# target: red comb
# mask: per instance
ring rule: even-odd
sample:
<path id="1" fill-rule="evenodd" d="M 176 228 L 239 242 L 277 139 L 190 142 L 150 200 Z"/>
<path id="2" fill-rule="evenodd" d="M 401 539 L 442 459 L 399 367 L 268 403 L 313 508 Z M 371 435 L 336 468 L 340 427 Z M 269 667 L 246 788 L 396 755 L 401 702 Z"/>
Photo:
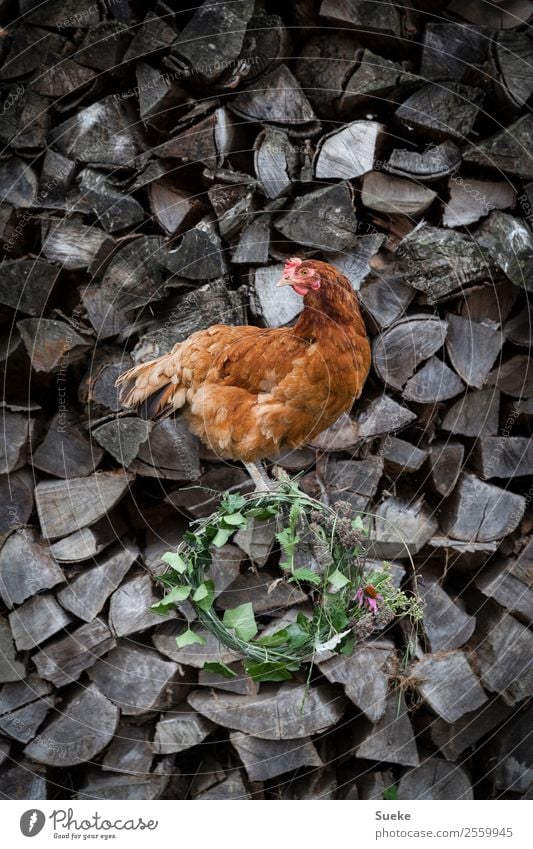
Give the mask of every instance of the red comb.
<path id="1" fill-rule="evenodd" d="M 292 257 L 284 263 L 284 275 L 288 275 L 296 269 L 303 261 L 300 257 Z"/>

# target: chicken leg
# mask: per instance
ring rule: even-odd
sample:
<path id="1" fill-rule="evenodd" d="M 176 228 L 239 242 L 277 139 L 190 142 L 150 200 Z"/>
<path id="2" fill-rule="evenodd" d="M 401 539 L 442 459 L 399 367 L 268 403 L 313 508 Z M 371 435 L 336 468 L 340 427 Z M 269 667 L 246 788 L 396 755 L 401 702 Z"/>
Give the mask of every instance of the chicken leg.
<path id="1" fill-rule="evenodd" d="M 243 462 L 246 468 L 255 485 L 257 493 L 276 489 L 279 484 L 271 478 L 269 476 L 264 466 L 259 460 L 255 462 Z"/>

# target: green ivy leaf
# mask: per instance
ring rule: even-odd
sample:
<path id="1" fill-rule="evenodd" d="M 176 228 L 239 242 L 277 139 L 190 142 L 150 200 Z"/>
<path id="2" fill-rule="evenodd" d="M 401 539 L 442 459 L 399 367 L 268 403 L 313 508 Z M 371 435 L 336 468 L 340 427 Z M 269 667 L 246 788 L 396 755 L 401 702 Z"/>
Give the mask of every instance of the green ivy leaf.
<path id="1" fill-rule="evenodd" d="M 279 630 L 273 634 L 260 637 L 255 640 L 256 643 L 264 647 L 272 648 L 276 648 L 287 643 L 288 636 L 288 632 L 286 628 Z"/>
<path id="2" fill-rule="evenodd" d="M 224 516 L 223 522 L 228 525 L 238 527 L 246 527 L 248 523 L 248 519 L 240 512 L 236 512 Z"/>
<path id="3" fill-rule="evenodd" d="M 161 556 L 161 560 L 169 565 L 169 566 L 180 574 L 182 574 L 186 571 L 188 567 L 188 563 L 176 552 L 167 552 Z"/>
<path id="4" fill-rule="evenodd" d="M 212 544 L 217 547 L 220 547 L 226 544 L 226 543 L 234 532 L 236 530 L 233 528 L 218 528 L 217 532 L 212 541 Z"/>
<path id="5" fill-rule="evenodd" d="M 235 493 L 230 493 L 226 492 L 222 498 L 220 504 L 221 510 L 230 514 L 241 510 L 247 503 L 245 498 L 241 494 Z"/>
<path id="6" fill-rule="evenodd" d="M 350 583 L 349 579 L 344 575 L 337 569 L 328 576 L 328 580 L 335 589 L 338 590 L 342 589 L 345 586 Z"/>
<path id="7" fill-rule="evenodd" d="M 245 661 L 244 664 L 246 671 L 254 681 L 258 682 L 265 681 L 271 681 L 275 682 L 291 680 L 292 676 L 290 669 L 294 671 L 299 668 L 297 664 L 285 664 L 278 662 L 263 662 Z"/>
<path id="8" fill-rule="evenodd" d="M 185 647 L 189 645 L 198 644 L 202 646 L 206 644 L 206 640 L 198 634 L 197 634 L 189 628 L 183 632 L 175 638 L 176 645 L 178 649 Z"/>
<path id="9" fill-rule="evenodd" d="M 259 521 L 266 520 L 277 514 L 277 508 L 273 506 L 268 506 L 264 507 L 259 507 L 251 508 L 246 511 L 246 516 L 248 517 L 257 519 Z"/>
<path id="10" fill-rule="evenodd" d="M 224 663 L 216 662 L 205 662 L 203 668 L 205 671 L 209 671 L 222 676 L 227 679 L 233 679 L 238 677 L 237 673 Z"/>
<path id="11" fill-rule="evenodd" d="M 391 785 L 383 790 L 383 799 L 386 800 L 394 801 L 398 800 L 398 791 L 396 785 Z"/>
<path id="12" fill-rule="evenodd" d="M 189 586 L 180 585 L 175 587 L 158 602 L 152 605 L 151 606 L 151 610 L 156 613 L 162 614 L 166 614 L 172 606 L 186 600 L 189 596 L 192 588 Z"/>
<path id="13" fill-rule="evenodd" d="M 252 605 L 249 601 L 239 606 L 230 610 L 226 610 L 223 616 L 223 623 L 228 628 L 234 630 L 237 637 L 245 641 L 252 639 L 256 634 L 258 630 Z"/>
<path id="14" fill-rule="evenodd" d="M 213 603 L 215 594 L 215 586 L 213 581 L 209 580 L 199 585 L 192 595 L 192 599 L 200 609 L 206 611 L 210 609 Z"/>
<path id="15" fill-rule="evenodd" d="M 351 524 L 353 529 L 356 530 L 363 531 L 365 530 L 363 522 L 360 516 L 356 516 L 352 521 Z"/>

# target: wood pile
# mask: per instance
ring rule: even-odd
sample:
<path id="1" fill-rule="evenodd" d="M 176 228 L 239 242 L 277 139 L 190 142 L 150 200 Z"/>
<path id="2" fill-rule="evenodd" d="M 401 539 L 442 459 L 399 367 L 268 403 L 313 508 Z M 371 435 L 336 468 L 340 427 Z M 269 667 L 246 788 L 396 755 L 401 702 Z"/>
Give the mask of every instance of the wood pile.
<path id="1" fill-rule="evenodd" d="M 75 0 L 0 2 L 6 33 L 0 39 L 0 237 L 3 256 L 0 273 L 2 402 L 0 541 L 0 795 L 8 798 L 189 799 L 532 798 L 530 698 L 533 694 L 533 583 L 531 296 L 533 289 L 533 43 L 526 25 L 533 15 L 530 0 L 393 3 L 329 0 L 280 5 L 246 0 L 178 12 L 179 3 L 110 0 L 84 5 Z M 308 692 L 304 680 L 257 685 L 245 676 L 238 657 L 214 640 L 177 650 L 175 638 L 192 612 L 185 604 L 166 621 L 151 611 L 163 552 L 179 543 L 190 520 L 212 512 L 220 490 L 247 492 L 253 485 L 239 464 L 220 462 L 191 435 L 179 416 L 155 424 L 121 409 L 114 380 L 134 362 L 148 361 L 198 329 L 217 323 L 280 326 L 295 319 L 302 302 L 290 289 L 274 289 L 284 259 L 294 254 L 324 259 L 346 272 L 359 295 L 373 346 L 373 368 L 360 402 L 313 445 L 272 460 L 301 478 L 307 491 L 318 494 L 317 470 L 331 498 L 377 514 L 370 557 L 393 561 L 395 579 L 413 588 L 412 555 L 425 607 L 423 629 L 410 656 L 407 629 L 395 624 L 347 657 L 326 657 L 314 668 Z M 261 628 L 276 628 L 309 604 L 305 594 L 272 583 L 273 531 L 259 524 L 221 548 L 215 564 L 218 609 L 252 600 Z M 202 668 L 205 661 L 223 661 L 239 673 L 229 681 Z"/>

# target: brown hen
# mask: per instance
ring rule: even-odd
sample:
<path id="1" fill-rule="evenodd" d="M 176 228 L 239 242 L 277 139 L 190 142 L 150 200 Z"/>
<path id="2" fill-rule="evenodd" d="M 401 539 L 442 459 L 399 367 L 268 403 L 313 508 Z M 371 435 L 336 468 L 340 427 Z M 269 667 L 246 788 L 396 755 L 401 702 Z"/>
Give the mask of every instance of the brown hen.
<path id="1" fill-rule="evenodd" d="M 326 262 L 294 258 L 288 261 L 278 286 L 289 285 L 303 297 L 304 308 L 294 326 L 275 329 L 241 326 L 214 325 L 175 345 L 170 352 L 150 362 L 138 365 L 120 376 L 116 383 L 122 386 L 121 401 L 125 407 L 135 407 L 145 402 L 148 417 L 156 417 L 182 408 L 191 430 L 222 458 L 241 460 L 248 464 L 286 449 L 300 446 L 331 425 L 360 395 L 370 367 L 370 346 L 355 294 L 347 277 Z"/>

